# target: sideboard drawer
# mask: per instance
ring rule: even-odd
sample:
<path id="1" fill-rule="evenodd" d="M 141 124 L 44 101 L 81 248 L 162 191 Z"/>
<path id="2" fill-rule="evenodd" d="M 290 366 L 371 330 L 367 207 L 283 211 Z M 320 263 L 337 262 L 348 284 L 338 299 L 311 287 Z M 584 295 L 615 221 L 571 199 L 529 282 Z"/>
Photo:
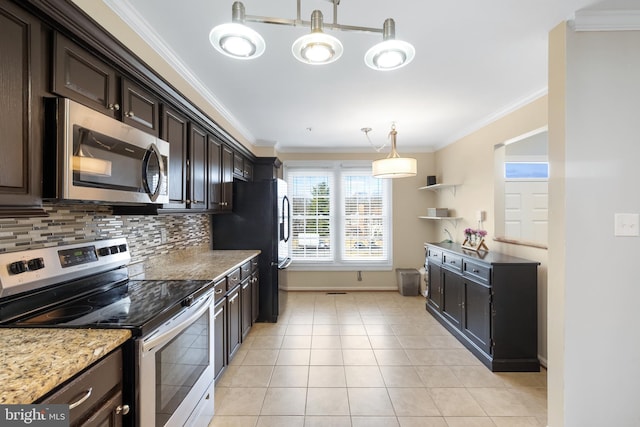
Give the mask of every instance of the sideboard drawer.
<path id="1" fill-rule="evenodd" d="M 449 252 L 443 251 L 442 256 L 442 261 L 443 265 L 450 269 L 461 271 L 462 269 L 462 257 L 455 254 Z"/>
<path id="2" fill-rule="evenodd" d="M 428 262 L 442 263 L 442 251 L 430 247 L 428 248 L 427 249 L 427 258 Z"/>
<path id="3" fill-rule="evenodd" d="M 463 271 L 464 275 L 472 278 L 482 283 L 491 284 L 491 269 L 489 266 L 469 261 L 465 259 L 463 262 Z"/>

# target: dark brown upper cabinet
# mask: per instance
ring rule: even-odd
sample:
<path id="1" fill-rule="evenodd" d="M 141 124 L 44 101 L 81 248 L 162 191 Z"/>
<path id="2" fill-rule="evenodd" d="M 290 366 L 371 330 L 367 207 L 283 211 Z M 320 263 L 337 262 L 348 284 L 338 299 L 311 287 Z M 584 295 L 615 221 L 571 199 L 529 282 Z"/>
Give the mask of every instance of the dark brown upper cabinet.
<path id="1" fill-rule="evenodd" d="M 190 182 L 189 187 L 190 191 L 188 205 L 192 209 L 207 209 L 207 151 L 208 135 L 204 130 L 191 122 L 189 136 L 189 174 Z"/>
<path id="2" fill-rule="evenodd" d="M 42 72 L 42 35 L 39 21 L 10 2 L 3 0 L 0 3 L 0 50 L 2 58 L 0 68 L 0 130 L 3 153 L 0 157 L 0 216 L 31 216 L 44 215 L 41 205 L 41 130 L 40 122 L 42 114 L 41 103 L 35 101 L 41 98 L 41 86 L 39 77 Z"/>
<path id="3" fill-rule="evenodd" d="M 122 92 L 122 121 L 132 126 L 159 137 L 160 101 L 149 92 L 132 82 L 124 78 L 121 80 Z"/>
<path id="4" fill-rule="evenodd" d="M 188 135 L 188 122 L 182 115 L 170 108 L 164 107 L 162 117 L 162 133 L 161 138 L 170 143 L 170 150 L 168 170 L 169 170 L 169 203 L 164 205 L 165 208 L 176 209 L 183 209 L 187 207 L 188 191 L 188 176 L 187 157 Z"/>
<path id="5" fill-rule="evenodd" d="M 155 136 L 159 136 L 160 102 L 152 93 L 126 78 L 119 79 L 115 69 L 111 67 L 83 48 L 59 33 L 54 33 L 54 42 L 52 91 L 57 94 L 74 100 Z"/>
<path id="6" fill-rule="evenodd" d="M 232 150 L 224 144 L 222 150 L 222 158 L 221 165 L 222 171 L 221 194 L 221 212 L 231 212 L 233 207 L 233 188 L 234 166 L 234 154 Z"/>
<path id="7" fill-rule="evenodd" d="M 112 117 L 119 118 L 121 107 L 119 100 L 116 73 L 114 69 L 70 40 L 56 32 L 53 38 L 54 43 L 53 62 L 52 91 L 57 94 L 72 99 Z"/>
<path id="8" fill-rule="evenodd" d="M 208 187 L 209 191 L 208 198 L 208 208 L 213 212 L 219 212 L 223 209 L 222 202 L 222 157 L 222 143 L 217 140 L 213 137 L 209 135 L 208 158 Z"/>

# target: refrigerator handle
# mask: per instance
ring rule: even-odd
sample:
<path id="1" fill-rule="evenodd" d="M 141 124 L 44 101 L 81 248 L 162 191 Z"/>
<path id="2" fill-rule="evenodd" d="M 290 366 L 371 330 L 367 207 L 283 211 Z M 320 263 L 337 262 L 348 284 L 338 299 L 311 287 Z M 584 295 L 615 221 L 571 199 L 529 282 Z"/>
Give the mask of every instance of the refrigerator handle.
<path id="1" fill-rule="evenodd" d="M 284 237 L 284 242 L 288 242 L 291 233 L 290 208 L 290 203 L 288 198 L 286 195 L 283 197 L 282 216 L 283 214 L 282 221 L 284 224 L 285 222 L 285 214 L 286 216 L 286 222 L 285 226 L 286 230 L 286 237 Z M 285 204 L 286 206 L 286 215 L 285 212 Z"/>

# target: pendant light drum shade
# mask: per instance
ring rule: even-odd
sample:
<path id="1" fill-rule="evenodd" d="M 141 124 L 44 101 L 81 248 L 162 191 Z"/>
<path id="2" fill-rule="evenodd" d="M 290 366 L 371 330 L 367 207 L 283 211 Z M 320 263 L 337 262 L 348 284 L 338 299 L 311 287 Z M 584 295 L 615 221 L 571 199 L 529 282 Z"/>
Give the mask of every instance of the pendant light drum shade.
<path id="1" fill-rule="evenodd" d="M 417 175 L 417 162 L 415 158 L 392 157 L 377 160 L 372 163 L 372 175 L 377 178 L 398 178 L 411 177 Z"/>

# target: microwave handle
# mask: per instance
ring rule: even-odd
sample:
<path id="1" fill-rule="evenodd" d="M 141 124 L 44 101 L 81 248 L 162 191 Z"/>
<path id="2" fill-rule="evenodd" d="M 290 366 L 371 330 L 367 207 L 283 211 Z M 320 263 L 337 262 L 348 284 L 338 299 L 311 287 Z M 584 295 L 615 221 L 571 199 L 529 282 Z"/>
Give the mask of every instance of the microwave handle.
<path id="1" fill-rule="evenodd" d="M 209 292 L 196 306 L 192 306 L 179 314 L 172 319 L 172 323 L 179 318 L 177 325 L 165 330 L 161 327 L 157 329 L 155 333 L 143 340 L 142 348 L 143 354 L 152 351 L 155 347 L 171 340 L 189 326 L 210 308 L 213 292 Z M 179 319 L 183 315 L 192 311 L 195 310 L 195 312 L 189 315 L 189 317 L 185 319 Z"/>

